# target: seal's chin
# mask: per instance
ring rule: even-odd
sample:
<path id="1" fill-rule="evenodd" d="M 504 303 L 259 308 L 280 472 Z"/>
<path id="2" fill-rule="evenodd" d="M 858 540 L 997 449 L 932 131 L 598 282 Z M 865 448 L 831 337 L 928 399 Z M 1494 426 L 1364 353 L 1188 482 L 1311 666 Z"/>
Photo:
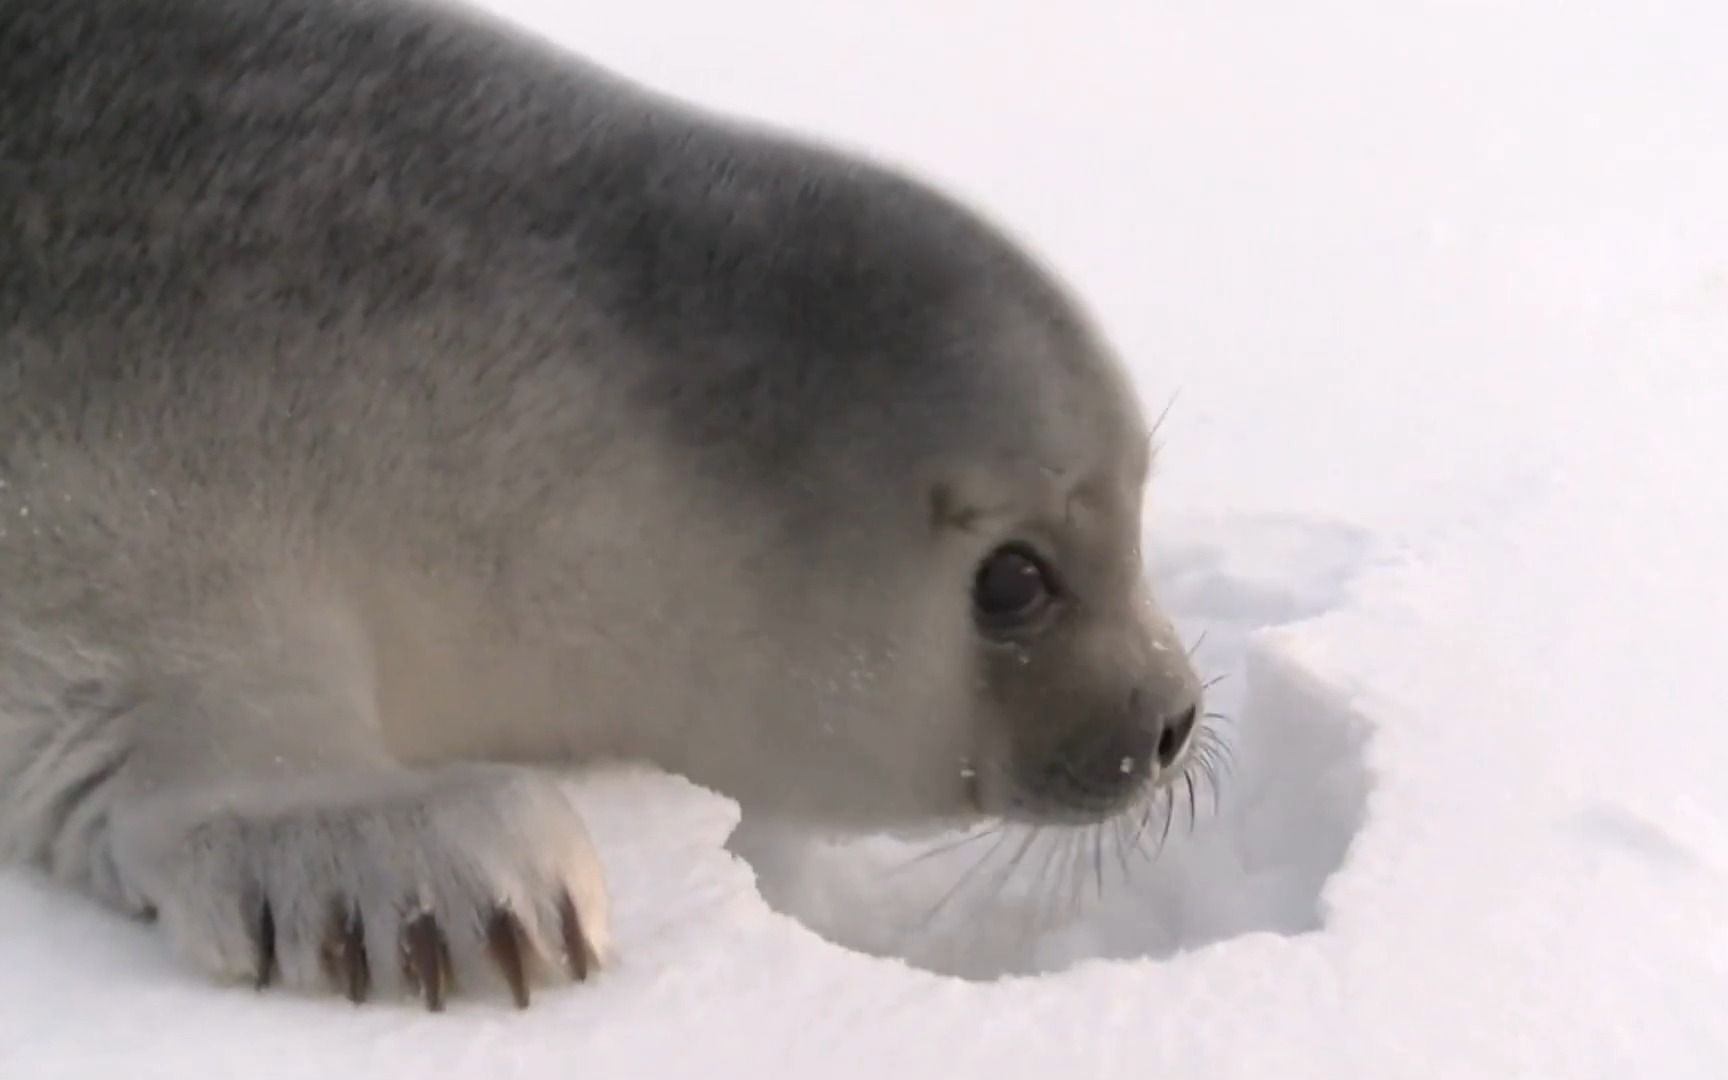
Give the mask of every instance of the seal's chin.
<path id="1" fill-rule="evenodd" d="M 1156 787 L 1151 781 L 1142 781 L 1137 784 L 1106 792 L 1086 790 L 1073 786 L 1019 785 L 996 812 L 1005 819 L 1034 825 L 1090 825 L 1110 820 L 1141 804 Z"/>
<path id="2" fill-rule="evenodd" d="M 1143 804 L 1154 793 L 1174 780 L 1175 775 L 1125 777 L 1122 781 L 1102 786 L 1091 784 L 1058 766 L 1017 775 L 1003 771 L 993 779 L 981 773 L 971 778 L 969 796 L 977 811 L 986 816 L 1031 825 L 1089 825 L 1107 821 Z"/>
<path id="3" fill-rule="evenodd" d="M 968 775 L 968 798 L 979 814 L 1025 824 L 1086 826 L 1105 822 L 1146 805 L 1147 801 L 1182 781 L 1192 764 L 1193 741 L 1166 765 L 1125 759 L 1109 770 L 1078 768 L 1073 757 L 1062 752 L 1037 762 L 972 772 Z"/>

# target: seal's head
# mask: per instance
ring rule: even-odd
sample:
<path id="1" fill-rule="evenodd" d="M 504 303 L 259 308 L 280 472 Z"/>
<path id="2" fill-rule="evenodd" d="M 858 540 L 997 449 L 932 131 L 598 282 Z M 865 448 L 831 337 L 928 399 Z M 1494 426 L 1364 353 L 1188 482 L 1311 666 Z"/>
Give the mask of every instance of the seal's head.
<path id="1" fill-rule="evenodd" d="M 965 450 L 956 450 L 946 471 L 928 481 L 931 539 L 950 582 L 944 593 L 965 615 L 961 666 L 969 679 L 972 743 L 968 764 L 969 794 L 981 811 L 1032 821 L 1089 822 L 1110 816 L 1183 773 L 1199 722 L 1202 690 L 1188 654 L 1150 592 L 1142 546 L 1143 495 L 1152 461 L 1152 438 L 1132 388 L 1106 347 L 1052 282 L 1022 260 L 1014 272 L 996 275 L 996 318 L 977 321 L 979 379 L 998 384 L 959 412 L 970 426 Z"/>
<path id="2" fill-rule="evenodd" d="M 975 740 L 968 772 L 979 809 L 1025 820 L 1086 822 L 1109 816 L 1182 773 L 1201 712 L 1201 685 L 1171 624 L 1150 595 L 1140 542 L 1142 493 L 1150 462 L 1150 441 L 1125 389 L 1115 398 L 1100 394 L 1085 404 L 1051 387 L 1024 432 L 1044 451 L 1036 461 L 1005 452 L 989 467 L 975 467 L 932 489 L 933 525 L 969 569 L 965 596 L 971 628 L 967 660 L 972 678 Z M 1098 351 L 1073 344 L 1082 383 L 1094 390 L 1114 382 Z"/>
<path id="3" fill-rule="evenodd" d="M 1107 350 L 1059 293 L 1021 261 L 946 313 L 941 345 L 880 424 L 890 447 L 857 452 L 853 468 L 836 466 L 829 521 L 854 535 L 837 544 L 870 600 L 852 602 L 875 613 L 869 626 L 895 628 L 870 670 L 878 691 L 877 706 L 906 711 L 847 726 L 853 738 L 906 776 L 940 768 L 925 790 L 939 793 L 942 779 L 958 780 L 953 794 L 982 812 L 1039 822 L 1088 822 L 1111 816 L 1182 773 L 1201 709 L 1201 688 L 1188 654 L 1150 592 L 1142 548 L 1144 492 L 1152 457 L 1151 436 L 1132 388 Z M 909 809 L 930 805 L 928 795 L 908 802 Z"/>
<path id="4" fill-rule="evenodd" d="M 754 806 L 859 823 L 926 822 L 981 812 L 1038 821 L 1095 821 L 1124 809 L 1184 769 L 1202 693 L 1185 651 L 1149 593 L 1141 547 L 1142 496 L 1152 455 L 1148 425 L 1129 379 L 1064 289 L 1013 241 L 966 209 L 914 182 L 851 162 L 809 161 L 790 185 L 781 172 L 758 178 L 734 160 L 727 172 L 727 214 L 705 223 L 702 268 L 726 267 L 725 288 L 683 289 L 676 318 L 643 323 L 691 336 L 666 344 L 703 361 L 680 369 L 674 415 L 681 439 L 701 445 L 704 473 L 736 496 L 718 504 L 748 555 L 727 562 L 744 568 L 758 657 L 770 656 L 769 689 L 749 703 L 756 759 L 772 744 L 773 777 L 716 778 Z"/>

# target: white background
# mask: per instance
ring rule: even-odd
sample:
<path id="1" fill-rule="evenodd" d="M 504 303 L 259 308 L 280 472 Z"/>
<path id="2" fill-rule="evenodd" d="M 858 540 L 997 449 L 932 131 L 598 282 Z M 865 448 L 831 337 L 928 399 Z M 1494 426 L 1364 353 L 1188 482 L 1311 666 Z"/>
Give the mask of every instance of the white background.
<path id="1" fill-rule="evenodd" d="M 1023 236 L 1077 285 L 1134 368 L 1153 412 L 1175 395 L 1147 522 L 1154 573 L 1200 655 L 1234 724 L 1239 774 L 1190 836 L 1182 816 L 1162 857 L 1104 890 L 1051 903 L 1052 871 L 995 896 L 974 887 L 931 921 L 918 915 L 977 860 L 970 847 L 902 874 L 905 852 L 887 839 L 804 853 L 805 876 L 776 875 L 772 897 L 823 933 L 770 909 L 749 869 L 722 848 L 737 818 L 726 799 L 658 775 L 598 777 L 581 791 L 612 876 L 622 964 L 595 985 L 542 998 L 528 1014 L 466 1002 L 444 1017 L 211 989 L 173 964 L 156 938 L 13 874 L 0 877 L 0 1076 L 1034 1077 L 1613 1077 L 1728 1077 L 1728 718 L 1722 703 L 1728 640 L 1728 8 L 1718 3 L 883 3 L 493 3 L 621 71 L 700 101 L 800 128 L 899 162 L 964 193 Z M 927 970 L 1043 972 L 989 982 Z"/>

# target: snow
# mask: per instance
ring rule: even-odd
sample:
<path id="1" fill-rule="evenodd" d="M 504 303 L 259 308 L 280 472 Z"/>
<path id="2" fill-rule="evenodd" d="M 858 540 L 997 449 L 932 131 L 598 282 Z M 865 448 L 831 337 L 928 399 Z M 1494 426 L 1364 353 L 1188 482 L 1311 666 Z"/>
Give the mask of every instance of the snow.
<path id="1" fill-rule="evenodd" d="M 1077 283 L 1131 363 L 1154 411 L 1172 399 L 1147 527 L 1157 581 L 1229 713 L 1235 769 L 1190 825 L 1184 796 L 1161 854 L 1122 865 L 1069 842 L 1047 837 L 1007 874 L 1017 839 L 977 870 L 991 838 L 915 862 L 909 842 L 879 837 L 815 845 L 753 832 L 725 797 L 646 770 L 586 777 L 579 791 L 612 879 L 621 964 L 596 984 L 540 999 L 526 1014 L 466 1003 L 444 1016 L 211 989 L 176 967 L 155 937 L 11 872 L 0 883 L 0 1076 L 775 1076 L 1198 1077 L 1728 1077 L 1728 728 L 1721 708 L 1728 539 L 1728 9 L 1713 1 L 1659 4 L 1315 1 L 1297 4 L 842 3 L 493 0 L 501 10 L 625 71 L 694 98 L 822 134 L 900 161 L 967 194 L 1024 236 Z"/>

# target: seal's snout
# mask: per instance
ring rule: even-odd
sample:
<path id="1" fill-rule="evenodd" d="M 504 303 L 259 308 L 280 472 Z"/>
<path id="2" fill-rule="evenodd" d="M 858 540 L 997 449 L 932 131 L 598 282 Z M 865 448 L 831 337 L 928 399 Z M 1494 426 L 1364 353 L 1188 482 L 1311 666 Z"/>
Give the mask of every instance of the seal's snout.
<path id="1" fill-rule="evenodd" d="M 1175 706 L 1138 690 L 1131 692 L 1123 719 L 1100 732 L 1078 734 L 1061 747 L 1049 765 L 1046 788 L 1059 798 L 1082 808 L 1127 799 L 1156 775 L 1172 768 L 1181 758 L 1193 734 L 1199 710 L 1197 702 L 1187 698 Z"/>

